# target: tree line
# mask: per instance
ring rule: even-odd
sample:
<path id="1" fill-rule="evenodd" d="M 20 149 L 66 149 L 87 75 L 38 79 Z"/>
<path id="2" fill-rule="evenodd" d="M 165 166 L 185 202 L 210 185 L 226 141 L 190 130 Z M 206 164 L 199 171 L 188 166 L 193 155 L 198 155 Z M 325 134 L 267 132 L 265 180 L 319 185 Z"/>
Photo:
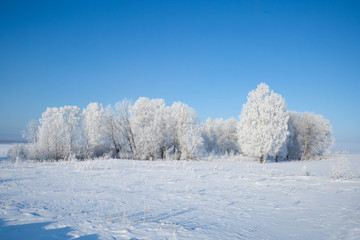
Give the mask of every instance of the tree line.
<path id="1" fill-rule="evenodd" d="M 10 150 L 10 158 L 15 159 L 51 160 L 70 159 L 89 159 L 105 157 L 148 160 L 163 159 L 198 159 L 211 154 L 220 155 L 233 155 L 240 154 L 259 158 L 260 162 L 271 158 L 276 159 L 301 160 L 323 155 L 332 145 L 334 140 L 330 123 L 320 115 L 312 113 L 301 113 L 287 111 L 285 101 L 280 94 L 273 93 L 266 84 L 260 83 L 257 88 L 249 93 L 238 120 L 231 118 L 227 120 L 210 118 L 204 123 L 200 123 L 195 110 L 180 102 L 175 102 L 168 107 L 163 99 L 150 99 L 142 96 L 133 104 L 126 99 L 111 106 L 104 107 L 99 103 L 90 103 L 84 110 L 76 106 L 68 106 L 47 108 L 38 121 L 30 121 L 23 135 L 29 143 L 15 146 Z"/>

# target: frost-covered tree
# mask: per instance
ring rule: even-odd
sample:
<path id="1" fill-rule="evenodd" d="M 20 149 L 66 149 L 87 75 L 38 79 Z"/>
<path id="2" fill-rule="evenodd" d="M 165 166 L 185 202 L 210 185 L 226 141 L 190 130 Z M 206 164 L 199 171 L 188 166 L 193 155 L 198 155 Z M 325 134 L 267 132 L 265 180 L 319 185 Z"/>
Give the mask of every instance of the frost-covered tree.
<path id="1" fill-rule="evenodd" d="M 332 132 L 332 128 L 328 120 L 324 119 L 322 115 L 311 113 L 307 113 L 289 112 L 289 123 L 290 135 L 289 140 L 287 145 L 288 153 L 288 158 L 293 160 L 308 159 L 314 157 L 323 155 L 325 152 L 329 151 L 332 146 L 334 142 L 334 138 Z"/>
<path id="2" fill-rule="evenodd" d="M 120 152 L 123 151 L 123 148 L 125 144 L 126 140 L 123 135 L 121 130 L 121 126 L 119 120 L 119 118 L 114 109 L 109 105 L 108 105 L 105 110 L 104 119 L 104 132 L 107 138 L 116 157 L 118 157 Z"/>
<path id="3" fill-rule="evenodd" d="M 27 144 L 24 145 L 24 149 L 26 149 L 27 150 L 23 153 L 26 153 L 25 158 L 29 159 L 33 159 L 35 160 L 39 159 L 39 155 L 38 140 L 38 131 L 39 125 L 38 127 L 38 122 L 34 120 L 31 120 L 27 125 L 27 126 L 26 130 L 23 131 L 22 136 L 24 138 L 27 140 Z"/>
<path id="4" fill-rule="evenodd" d="M 60 139 L 62 134 L 58 131 L 59 127 L 58 119 L 61 118 L 57 108 L 47 108 L 40 119 L 39 133 L 38 138 L 39 136 L 38 143 L 39 149 L 41 153 L 41 159 L 55 159 L 57 160 L 61 158 L 62 152 L 63 146 L 62 148 L 62 143 Z"/>
<path id="5" fill-rule="evenodd" d="M 238 143 L 237 131 L 238 121 L 235 120 L 237 119 L 231 118 L 224 121 L 222 129 L 225 134 L 221 137 L 220 137 L 218 142 L 219 142 L 220 149 L 222 152 L 230 154 L 231 153 L 240 153 L 240 149 Z"/>
<path id="6" fill-rule="evenodd" d="M 80 123 L 81 117 L 81 111 L 79 107 L 75 106 L 65 106 L 59 108 L 55 107 L 51 108 L 47 108 L 46 110 L 42 115 L 39 128 L 38 139 L 39 148 L 42 154 L 41 158 L 46 159 L 52 159 L 57 160 L 75 156 L 79 154 L 79 145 L 81 133 Z"/>
<path id="7" fill-rule="evenodd" d="M 175 159 L 191 159 L 195 158 L 196 152 L 202 144 L 203 140 L 201 135 L 201 131 L 198 122 L 198 118 L 195 110 L 191 108 L 187 105 L 183 103 L 179 102 L 174 102 L 171 108 L 171 116 L 170 116 L 172 132 L 172 148 Z"/>
<path id="8" fill-rule="evenodd" d="M 101 104 L 97 103 L 90 103 L 82 112 L 82 123 L 84 139 L 84 144 L 83 149 L 85 158 L 89 158 L 95 156 L 101 155 L 103 152 L 103 146 L 105 139 L 104 128 L 105 112 Z"/>
<path id="9" fill-rule="evenodd" d="M 27 125 L 26 130 L 23 131 L 22 136 L 26 139 L 28 143 L 37 143 L 38 139 L 38 122 L 34 120 L 31 120 Z"/>
<path id="10" fill-rule="evenodd" d="M 289 117 L 287 113 L 285 101 L 280 95 L 270 91 L 269 86 L 264 83 L 258 85 L 257 89 L 250 92 L 247 98 L 247 102 L 243 107 L 240 117 L 240 120 L 238 126 L 238 142 L 243 153 L 247 155 L 259 157 L 261 163 L 265 157 L 275 157 L 286 143 L 289 134 L 288 127 L 288 121 Z"/>
<path id="11" fill-rule="evenodd" d="M 132 126 L 136 147 L 137 156 L 143 159 L 150 159 L 165 158 L 166 152 L 172 141 L 170 126 L 170 109 L 165 104 L 164 99 L 150 99 L 142 97 L 136 101 L 131 110 L 131 128 Z"/>
<path id="12" fill-rule="evenodd" d="M 152 99 L 141 97 L 133 105 L 126 99 L 104 109 L 100 103 L 90 103 L 82 112 L 77 106 L 70 106 L 47 108 L 39 120 L 39 125 L 34 121 L 30 122 L 23 135 L 28 141 L 27 145 L 16 146 L 11 153 L 12 159 L 53 159 L 57 160 L 71 157 L 84 158 L 99 157 L 110 150 L 113 157 L 148 159 L 170 158 L 175 159 L 193 159 L 197 157 L 201 150 L 209 153 L 222 154 L 243 153 L 247 155 L 258 156 L 263 163 L 264 157 L 287 157 L 292 159 L 309 158 L 320 155 L 327 151 L 333 142 L 330 123 L 320 115 L 308 114 L 290 113 L 290 123 L 284 100 L 280 95 L 273 93 L 266 84 L 262 83 L 248 95 L 248 101 L 243 107 L 239 122 L 232 118 L 227 120 L 219 119 L 214 120 L 208 119 L 205 124 L 200 125 L 195 110 L 180 102 L 175 102 L 169 108 L 163 99 Z"/>
<path id="13" fill-rule="evenodd" d="M 40 154 L 38 146 L 38 131 L 39 125 L 38 127 L 38 122 L 34 120 L 31 120 L 27 125 L 27 126 L 26 130 L 23 131 L 22 136 L 24 138 L 27 140 L 27 145 L 26 143 L 23 147 L 27 150 L 23 152 L 27 154 L 22 157 L 25 157 L 29 159 L 35 159 L 33 160 L 39 159 L 39 154 Z M 13 150 L 15 151 L 13 152 L 19 152 L 17 151 Z"/>
<path id="14" fill-rule="evenodd" d="M 134 136 L 131 124 L 131 117 L 130 113 L 131 109 L 132 106 L 130 101 L 126 99 L 122 101 L 115 104 L 115 110 L 118 118 L 119 128 L 121 133 L 126 140 L 127 144 L 128 147 L 132 155 L 134 156 L 136 150 L 136 146 L 134 138 Z"/>
<path id="15" fill-rule="evenodd" d="M 81 120 L 81 110 L 79 107 L 75 106 L 67 106 L 63 107 L 60 107 L 60 112 L 62 117 L 61 119 L 63 128 L 65 152 L 64 150 L 64 157 L 73 156 L 79 154 L 79 144 L 81 140 L 82 132 L 81 133 L 82 130 L 80 126 Z"/>
<path id="16" fill-rule="evenodd" d="M 217 142 L 216 125 L 218 124 L 215 124 L 215 120 L 211 118 L 208 118 L 205 123 L 202 124 L 202 129 L 203 143 L 203 147 L 206 153 L 217 153 L 219 148 Z"/>
<path id="17" fill-rule="evenodd" d="M 214 119 L 208 118 L 202 126 L 202 132 L 204 140 L 204 150 L 209 153 L 222 154 L 239 153 L 239 147 L 237 141 L 237 127 L 238 123 L 233 117 L 227 120 L 219 119 Z"/>

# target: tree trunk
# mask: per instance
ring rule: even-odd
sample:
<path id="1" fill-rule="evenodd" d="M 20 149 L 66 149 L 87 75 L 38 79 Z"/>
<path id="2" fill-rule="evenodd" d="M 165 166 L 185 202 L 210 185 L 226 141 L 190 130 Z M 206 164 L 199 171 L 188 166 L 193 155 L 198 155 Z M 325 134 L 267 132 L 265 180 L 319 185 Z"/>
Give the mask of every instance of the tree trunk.
<path id="1" fill-rule="evenodd" d="M 165 155 L 165 151 L 164 148 L 161 148 L 160 151 L 161 155 L 160 153 L 161 157 L 161 159 L 164 159 Z"/>
<path id="2" fill-rule="evenodd" d="M 305 145 L 303 155 L 303 159 L 304 159 L 307 152 L 307 148 L 308 142 L 309 130 L 311 129 L 307 129 L 306 137 L 305 141 Z"/>
<path id="3" fill-rule="evenodd" d="M 261 164 L 262 162 L 263 164 L 264 160 L 263 156 L 260 156 L 259 161 Z"/>
<path id="4" fill-rule="evenodd" d="M 134 156 L 134 152 L 130 137 L 131 136 L 127 136 L 126 138 L 128 142 L 130 149 L 130 150 L 132 154 L 132 156 Z"/>
<path id="5" fill-rule="evenodd" d="M 178 152 L 178 154 L 176 159 L 179 160 L 181 159 L 181 153 L 182 155 L 181 150 L 179 147 Z"/>
<path id="6" fill-rule="evenodd" d="M 131 143 L 133 147 L 133 152 L 134 150 L 133 154 L 135 152 L 136 148 L 134 137 L 131 126 L 129 119 L 127 117 L 126 122 L 127 120 L 128 129 L 131 139 Z"/>
<path id="7" fill-rule="evenodd" d="M 278 155 L 276 155 L 276 162 L 278 162 Z"/>

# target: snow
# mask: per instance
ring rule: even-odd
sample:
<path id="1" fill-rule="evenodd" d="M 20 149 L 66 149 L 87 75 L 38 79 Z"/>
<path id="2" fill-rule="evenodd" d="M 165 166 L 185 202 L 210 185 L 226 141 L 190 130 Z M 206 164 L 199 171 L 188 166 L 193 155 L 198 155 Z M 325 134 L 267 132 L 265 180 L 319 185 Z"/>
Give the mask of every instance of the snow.
<path id="1" fill-rule="evenodd" d="M 0 163 L 0 239 L 206 239 L 359 239 L 360 232 L 360 155 L 343 154 L 319 161 L 267 163 L 259 164 L 256 159 L 244 159 L 237 157 L 204 161 L 160 161 L 106 160 L 47 162 L 39 163 L 30 161 L 15 163 L 4 161 Z M 334 172 L 341 173 L 339 178 L 334 179 Z"/>

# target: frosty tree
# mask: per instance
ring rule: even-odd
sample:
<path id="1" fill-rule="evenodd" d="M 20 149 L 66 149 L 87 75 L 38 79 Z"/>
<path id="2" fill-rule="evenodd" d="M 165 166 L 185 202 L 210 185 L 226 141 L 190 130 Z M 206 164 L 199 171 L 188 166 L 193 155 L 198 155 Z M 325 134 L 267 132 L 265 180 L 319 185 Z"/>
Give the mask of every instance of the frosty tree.
<path id="1" fill-rule="evenodd" d="M 226 154 L 239 153 L 239 148 L 237 138 L 237 127 L 238 123 L 233 117 L 227 120 L 219 119 L 215 119 L 208 118 L 202 126 L 202 132 L 204 140 L 204 147 L 205 151 L 209 153 L 220 154 Z"/>
<path id="2" fill-rule="evenodd" d="M 26 130 L 23 131 L 22 136 L 30 143 L 36 143 L 38 140 L 38 125 L 37 121 L 33 120 L 31 120 L 27 125 Z"/>
<path id="3" fill-rule="evenodd" d="M 193 159 L 197 149 L 199 148 L 203 141 L 198 123 L 198 118 L 195 110 L 191 108 L 185 104 L 180 102 L 174 102 L 171 108 L 171 119 L 172 138 L 172 142 L 173 154 L 177 156 L 174 157 L 178 160 L 181 159 Z"/>
<path id="4" fill-rule="evenodd" d="M 81 119 L 81 115 L 80 108 L 76 106 L 66 106 L 58 108 L 56 107 L 51 108 L 47 108 L 45 112 L 42 115 L 38 132 L 38 140 L 39 148 L 41 151 L 43 159 L 52 159 L 57 160 L 72 157 L 79 154 L 79 144 L 81 132 L 80 123 Z"/>
<path id="5" fill-rule="evenodd" d="M 26 145 L 26 158 L 33 159 L 39 159 L 38 139 L 38 134 L 39 129 L 38 122 L 34 120 L 31 120 L 28 124 L 26 130 L 24 131 L 23 132 L 22 136 L 26 139 L 28 143 Z M 13 153 L 16 152 L 20 152 L 14 150 Z"/>
<path id="6" fill-rule="evenodd" d="M 258 85 L 257 89 L 250 92 L 247 98 L 247 102 L 243 107 L 240 117 L 240 120 L 238 126 L 238 142 L 243 153 L 247 155 L 259 157 L 260 163 L 264 162 L 264 157 L 275 157 L 283 147 L 289 135 L 288 126 L 288 115 L 286 111 L 286 106 L 285 101 L 280 95 L 270 91 L 269 86 L 264 83 Z"/>
<path id="7" fill-rule="evenodd" d="M 131 127 L 133 130 L 134 138 L 136 146 L 136 154 L 142 159 L 155 159 L 160 158 L 162 159 L 166 157 L 166 151 L 171 144 L 170 116 L 170 110 L 168 106 L 167 108 L 163 99 L 149 99 L 141 96 L 135 103 L 132 108 L 131 115 L 132 115 L 131 122 Z"/>
<path id="8" fill-rule="evenodd" d="M 322 155 L 331 148 L 334 142 L 334 138 L 332 134 L 332 128 L 328 120 L 324 119 L 322 115 L 311 113 L 304 113 L 290 112 L 289 115 L 290 117 L 289 122 L 290 136 L 288 144 L 288 154 L 289 158 L 295 160 L 306 159 Z"/>
<path id="9" fill-rule="evenodd" d="M 105 112 L 101 104 L 95 103 L 90 103 L 82 112 L 82 123 L 84 139 L 85 143 L 84 144 L 84 150 L 85 158 L 88 158 L 94 155 L 97 156 L 96 152 L 101 145 L 103 144 L 104 140 L 104 132 L 103 128 Z"/>
<path id="10" fill-rule="evenodd" d="M 115 104 L 115 110 L 117 114 L 118 118 L 118 122 L 121 134 L 123 135 L 126 140 L 131 153 L 133 156 L 135 153 L 136 148 L 133 131 L 131 125 L 130 111 L 132 106 L 130 101 L 126 99 L 124 99 L 124 100 Z"/>
<path id="11" fill-rule="evenodd" d="M 119 121 L 119 118 L 115 110 L 109 105 L 108 105 L 105 110 L 104 117 L 103 127 L 105 135 L 107 139 L 110 143 L 112 151 L 113 151 L 113 155 L 119 157 L 119 153 L 122 151 L 126 141 L 122 133 L 121 129 L 121 125 Z"/>
<path id="12" fill-rule="evenodd" d="M 26 145 L 16 146 L 11 153 L 14 159 L 35 159 L 39 160 L 77 158 L 94 158 L 104 155 L 119 158 L 158 159 L 195 159 L 201 154 L 235 154 L 242 153 L 246 155 L 259 157 L 261 163 L 268 157 L 276 157 L 292 159 L 305 159 L 321 155 L 328 151 L 334 140 L 330 123 L 320 115 L 305 113 L 287 112 L 284 100 L 280 95 L 270 91 L 266 84 L 260 83 L 257 88 L 249 93 L 247 102 L 243 107 L 239 122 L 232 118 L 226 120 L 209 118 L 205 123 L 200 125 L 195 110 L 180 102 L 175 102 L 168 107 L 163 99 L 150 99 L 142 96 L 132 105 L 130 101 L 126 100 L 116 103 L 114 107 L 110 105 L 104 109 L 100 103 L 91 103 L 83 110 L 76 106 L 70 106 L 47 108 L 38 122 L 32 120 L 22 135 L 29 141 Z"/>

